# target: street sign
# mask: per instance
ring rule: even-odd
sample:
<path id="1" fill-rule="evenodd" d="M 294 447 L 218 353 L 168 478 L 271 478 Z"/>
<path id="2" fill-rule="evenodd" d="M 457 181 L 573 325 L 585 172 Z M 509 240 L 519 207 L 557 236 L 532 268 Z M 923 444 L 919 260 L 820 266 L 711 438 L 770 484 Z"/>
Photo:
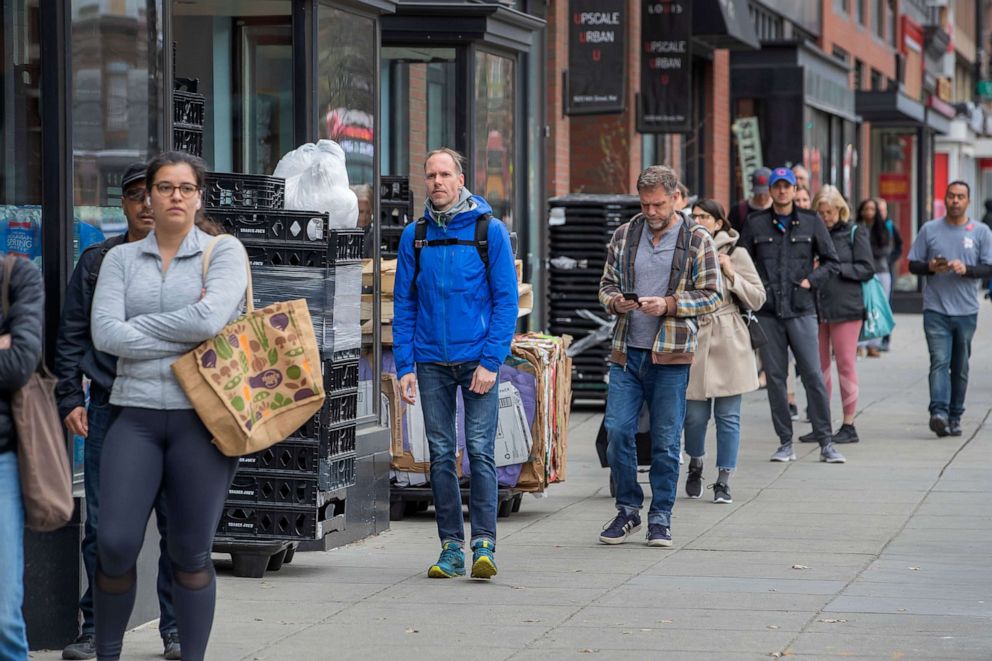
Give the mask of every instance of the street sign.
<path id="1" fill-rule="evenodd" d="M 732 126 L 732 131 L 736 137 L 742 181 L 742 189 L 746 191 L 751 190 L 747 184 L 749 175 L 756 169 L 763 166 L 762 152 L 760 138 L 759 126 L 757 117 L 745 117 L 735 120 Z"/>
<path id="2" fill-rule="evenodd" d="M 992 80 L 982 80 L 977 82 L 977 94 L 984 99 L 992 99 Z"/>

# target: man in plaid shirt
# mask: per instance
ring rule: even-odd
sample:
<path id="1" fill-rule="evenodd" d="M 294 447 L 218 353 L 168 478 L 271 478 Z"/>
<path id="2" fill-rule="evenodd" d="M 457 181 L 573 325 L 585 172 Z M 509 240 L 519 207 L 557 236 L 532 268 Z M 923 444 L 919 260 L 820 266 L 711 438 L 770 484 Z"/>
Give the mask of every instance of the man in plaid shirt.
<path id="1" fill-rule="evenodd" d="M 640 410 L 646 402 L 651 416 L 652 459 L 650 473 L 652 500 L 648 515 L 648 546 L 672 545 L 670 526 L 679 472 L 680 436 L 683 425 L 689 371 L 696 345 L 697 317 L 714 312 L 720 304 L 720 268 L 716 249 L 708 231 L 675 211 L 674 200 L 679 181 L 671 167 L 652 165 L 640 174 L 637 183 L 642 212 L 616 230 L 610 243 L 599 293 L 600 301 L 609 312 L 617 315 L 610 358 L 609 391 L 605 421 L 608 438 L 607 456 L 616 486 L 617 515 L 599 537 L 604 544 L 620 544 L 640 528 L 643 492 L 637 481 L 636 432 Z"/>

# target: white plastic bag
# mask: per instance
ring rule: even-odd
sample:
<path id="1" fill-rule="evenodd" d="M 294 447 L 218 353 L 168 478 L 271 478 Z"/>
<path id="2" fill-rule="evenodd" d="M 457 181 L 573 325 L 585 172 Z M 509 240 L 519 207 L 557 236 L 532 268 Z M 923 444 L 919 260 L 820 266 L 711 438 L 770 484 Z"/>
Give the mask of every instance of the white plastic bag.
<path id="1" fill-rule="evenodd" d="M 329 212 L 331 229 L 348 229 L 357 227 L 358 217 L 358 197 L 349 188 L 345 152 L 337 143 L 330 140 L 321 140 L 315 144 L 307 144 L 283 156 L 274 174 L 286 177 L 285 208 L 290 209 Z"/>
<path id="2" fill-rule="evenodd" d="M 302 173 L 311 166 L 316 146 L 312 143 L 307 143 L 296 149 L 292 150 L 283 156 L 276 167 L 273 176 L 280 177 L 286 179 Z"/>

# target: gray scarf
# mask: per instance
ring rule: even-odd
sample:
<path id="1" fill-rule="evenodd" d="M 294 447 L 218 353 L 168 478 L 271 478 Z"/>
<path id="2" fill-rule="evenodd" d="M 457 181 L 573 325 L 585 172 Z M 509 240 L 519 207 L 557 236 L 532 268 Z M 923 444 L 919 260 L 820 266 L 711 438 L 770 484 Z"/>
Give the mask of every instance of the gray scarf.
<path id="1" fill-rule="evenodd" d="M 440 211 L 435 208 L 429 197 L 426 201 L 425 205 L 436 224 L 440 227 L 445 227 L 454 217 L 463 212 L 471 210 L 475 207 L 475 203 L 471 198 L 472 194 L 468 189 L 463 187 L 461 190 L 458 201 L 448 209 L 444 211 Z"/>

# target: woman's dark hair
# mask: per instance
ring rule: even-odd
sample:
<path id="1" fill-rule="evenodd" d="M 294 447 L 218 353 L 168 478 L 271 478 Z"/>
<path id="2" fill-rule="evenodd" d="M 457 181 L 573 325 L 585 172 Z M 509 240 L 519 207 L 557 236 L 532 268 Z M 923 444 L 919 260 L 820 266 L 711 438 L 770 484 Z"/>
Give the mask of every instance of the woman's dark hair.
<path id="1" fill-rule="evenodd" d="M 867 225 L 867 222 L 864 216 L 864 211 L 867 205 L 870 204 L 874 205 L 875 211 L 875 217 L 872 221 L 873 225 L 878 218 L 878 203 L 872 198 L 867 198 L 859 204 L 856 221 Z"/>
<path id="2" fill-rule="evenodd" d="M 719 221 L 720 225 L 716 233 L 723 231 L 728 231 L 730 225 L 728 221 L 723 208 L 721 204 L 715 200 L 710 198 L 703 198 L 696 201 L 692 206 L 693 210 L 698 207 Z"/>
<path id="3" fill-rule="evenodd" d="M 202 190 L 206 184 L 207 164 L 202 158 L 182 151 L 170 151 L 159 154 L 150 161 L 146 170 L 146 184 L 149 192 L 154 184 L 154 177 L 160 169 L 167 166 L 188 165 L 192 171 L 196 180 L 196 185 Z M 211 219 L 207 218 L 201 205 L 195 216 L 195 223 L 197 227 L 206 233 L 214 236 L 224 233 L 223 227 Z"/>

